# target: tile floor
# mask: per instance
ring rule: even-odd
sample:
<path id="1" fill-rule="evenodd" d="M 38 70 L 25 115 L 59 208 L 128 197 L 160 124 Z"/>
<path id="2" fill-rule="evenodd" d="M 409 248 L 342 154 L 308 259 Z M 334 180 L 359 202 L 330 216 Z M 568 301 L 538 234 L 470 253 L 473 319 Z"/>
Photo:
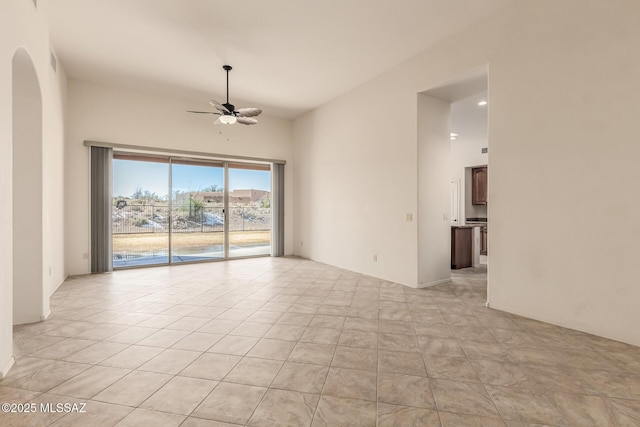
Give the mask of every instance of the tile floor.
<path id="1" fill-rule="evenodd" d="M 132 270 L 68 279 L 52 297 L 52 316 L 45 322 L 14 328 L 16 363 L 7 378 L 0 381 L 0 402 L 37 403 L 86 403 L 85 412 L 12 414 L 0 413 L 1 426 L 167 426 L 204 427 L 238 425 L 261 426 L 447 426 L 635 426 L 640 425 L 640 348 L 484 308 L 487 271 L 469 268 L 454 273 L 453 284 L 417 290 L 310 261 L 293 258 L 262 258 L 227 262 Z"/>

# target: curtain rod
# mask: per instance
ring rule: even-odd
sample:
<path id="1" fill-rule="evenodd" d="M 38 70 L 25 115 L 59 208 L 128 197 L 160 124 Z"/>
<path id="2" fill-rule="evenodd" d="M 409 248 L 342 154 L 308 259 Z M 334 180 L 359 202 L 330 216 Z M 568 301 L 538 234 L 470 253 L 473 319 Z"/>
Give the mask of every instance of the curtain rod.
<path id="1" fill-rule="evenodd" d="M 281 164 L 286 164 L 285 160 L 263 158 L 243 156 L 239 156 L 202 152 L 161 148 L 153 147 L 122 144 L 94 141 L 84 140 L 84 146 L 89 147 L 113 148 L 115 150 L 127 150 L 145 153 L 160 153 L 170 155 L 185 155 L 209 158 L 213 159 L 234 160 L 243 160 L 253 162 L 257 162 Z"/>

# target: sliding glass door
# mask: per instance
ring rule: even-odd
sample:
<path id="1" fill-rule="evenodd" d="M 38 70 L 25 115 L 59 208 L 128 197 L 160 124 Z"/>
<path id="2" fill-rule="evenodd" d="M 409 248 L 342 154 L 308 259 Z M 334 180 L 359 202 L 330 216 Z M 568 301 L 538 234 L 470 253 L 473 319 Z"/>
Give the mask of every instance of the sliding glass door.
<path id="1" fill-rule="evenodd" d="M 229 257 L 236 257 L 262 255 L 268 255 L 271 251 L 271 225 L 272 221 L 271 208 L 271 173 L 269 165 L 262 165 L 235 163 L 228 163 L 229 199 Z"/>
<path id="2" fill-rule="evenodd" d="M 209 162 L 179 159 L 171 159 L 172 213 L 171 240 L 171 262 L 176 263 L 220 259 L 225 257 L 224 173 L 224 164 L 220 162 Z"/>
<path id="3" fill-rule="evenodd" d="M 114 268 L 202 261 L 271 254 L 272 220 L 271 165 L 166 157 L 143 156 L 125 153 L 114 153 L 113 170 L 112 240 Z"/>
<path id="4" fill-rule="evenodd" d="M 169 262 L 169 199 L 168 195 L 169 173 L 169 159 L 145 156 L 125 155 L 114 153 L 113 160 L 112 236 L 113 268 L 120 268 L 134 266 L 165 264 Z"/>

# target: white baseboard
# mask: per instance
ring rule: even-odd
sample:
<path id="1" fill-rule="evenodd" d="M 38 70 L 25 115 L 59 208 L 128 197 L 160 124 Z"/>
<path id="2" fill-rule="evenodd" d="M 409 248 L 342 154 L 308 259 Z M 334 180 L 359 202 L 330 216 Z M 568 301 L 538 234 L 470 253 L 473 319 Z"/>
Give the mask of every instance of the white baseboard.
<path id="1" fill-rule="evenodd" d="M 422 283 L 418 284 L 417 288 L 426 288 L 438 285 L 451 283 L 452 282 L 451 278 L 446 278 L 448 279 L 442 279 L 437 281 L 426 283 Z"/>
<path id="2" fill-rule="evenodd" d="M 48 308 L 46 312 L 40 317 L 40 321 L 44 321 L 50 316 L 51 312 L 50 308 Z"/>
<path id="3" fill-rule="evenodd" d="M 0 371 L 0 379 L 2 379 L 6 377 L 11 369 L 15 362 L 15 358 L 16 357 L 12 356 L 11 357 L 5 366 Z"/>

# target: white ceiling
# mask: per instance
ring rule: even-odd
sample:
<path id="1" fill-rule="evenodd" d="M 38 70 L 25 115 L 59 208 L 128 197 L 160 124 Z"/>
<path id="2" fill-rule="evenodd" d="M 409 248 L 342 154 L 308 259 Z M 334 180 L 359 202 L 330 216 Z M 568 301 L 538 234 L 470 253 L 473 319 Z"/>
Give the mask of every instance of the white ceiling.
<path id="1" fill-rule="evenodd" d="M 51 16 L 51 37 L 53 48 L 70 77 L 134 88 L 197 100 L 202 103 L 193 107 L 206 107 L 209 97 L 223 102 L 225 90 L 225 74 L 221 67 L 225 62 L 235 67 L 230 76 L 230 101 L 237 105 L 262 107 L 267 114 L 291 118 L 327 102 L 419 53 L 435 43 L 512 4 L 515 0 L 257 0 L 238 1 L 204 0 L 50 0 L 49 5 Z"/>

